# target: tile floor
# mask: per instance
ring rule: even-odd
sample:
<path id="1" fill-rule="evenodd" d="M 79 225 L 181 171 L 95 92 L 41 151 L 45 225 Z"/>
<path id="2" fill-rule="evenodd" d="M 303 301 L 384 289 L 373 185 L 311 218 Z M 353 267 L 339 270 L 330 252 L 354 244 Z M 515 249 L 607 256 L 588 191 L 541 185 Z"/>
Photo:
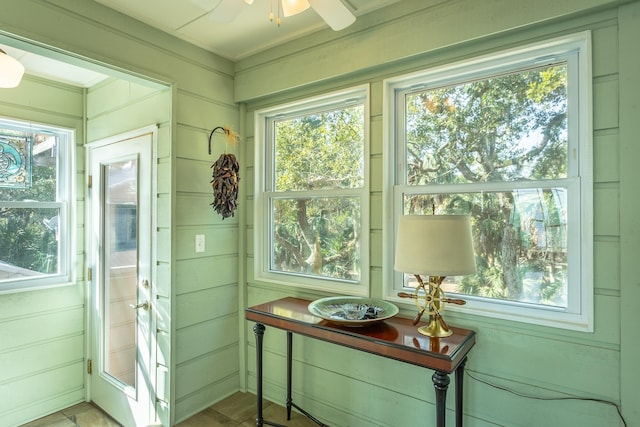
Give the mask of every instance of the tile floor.
<path id="1" fill-rule="evenodd" d="M 249 393 L 238 392 L 180 423 L 175 427 L 255 427 L 256 405 L 256 395 Z M 122 427 L 92 403 L 82 403 L 24 425 L 20 427 Z M 286 421 L 286 409 L 281 406 L 265 401 L 263 407 L 263 418 L 268 421 L 292 427 L 311 427 L 317 425 L 299 413 L 293 413 L 290 421 Z"/>

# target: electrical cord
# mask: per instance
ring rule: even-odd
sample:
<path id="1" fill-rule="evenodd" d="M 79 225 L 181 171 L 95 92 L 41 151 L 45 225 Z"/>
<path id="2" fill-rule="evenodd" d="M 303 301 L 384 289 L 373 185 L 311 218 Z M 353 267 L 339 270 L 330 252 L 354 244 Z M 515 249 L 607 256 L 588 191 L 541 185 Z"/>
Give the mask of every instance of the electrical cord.
<path id="1" fill-rule="evenodd" d="M 521 397 L 532 399 L 548 401 L 574 400 L 589 401 L 614 406 L 624 427 L 627 427 L 627 423 L 622 414 L 620 406 L 614 402 L 607 400 L 589 397 L 569 396 L 546 397 L 530 395 L 510 389 L 506 387 L 494 384 L 486 380 L 480 379 L 471 374 L 467 369 L 465 372 L 469 377 L 478 382 L 486 385 L 515 395 Z"/>

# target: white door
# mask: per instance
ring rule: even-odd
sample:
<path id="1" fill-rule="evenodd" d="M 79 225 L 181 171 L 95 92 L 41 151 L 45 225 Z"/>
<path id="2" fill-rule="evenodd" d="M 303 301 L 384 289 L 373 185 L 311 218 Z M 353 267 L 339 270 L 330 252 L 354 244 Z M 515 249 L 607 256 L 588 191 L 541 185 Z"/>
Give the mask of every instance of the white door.
<path id="1" fill-rule="evenodd" d="M 88 383 L 90 399 L 126 427 L 147 426 L 155 420 L 154 389 L 155 376 L 153 350 L 154 337 L 152 293 L 152 179 L 153 153 L 156 131 L 154 127 L 91 144 L 87 148 L 87 163 L 91 177 L 88 198 L 89 211 L 87 224 L 89 233 L 88 250 L 88 265 L 92 269 L 89 316 L 91 335 L 89 353 L 91 368 Z"/>

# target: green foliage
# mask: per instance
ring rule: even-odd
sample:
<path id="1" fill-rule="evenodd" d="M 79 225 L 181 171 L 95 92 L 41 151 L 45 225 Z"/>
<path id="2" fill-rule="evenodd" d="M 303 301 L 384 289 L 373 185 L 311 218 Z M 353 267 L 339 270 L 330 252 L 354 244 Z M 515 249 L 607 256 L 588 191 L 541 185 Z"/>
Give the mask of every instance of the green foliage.
<path id="1" fill-rule="evenodd" d="M 19 209 L 13 209 L 1 208 L 0 213 L 0 260 L 14 266 L 42 273 L 51 273 L 57 269 L 57 242 L 55 234 L 44 226 L 43 221 L 51 217 L 53 210 L 48 208 L 44 210 L 23 208 Z"/>
<path id="2" fill-rule="evenodd" d="M 18 267 L 44 274 L 56 272 L 58 267 L 58 244 L 55 232 L 46 226 L 45 222 L 58 215 L 57 209 L 47 208 L 32 207 L 0 207 L 0 261 Z M 53 157 L 53 167 L 45 152 L 40 159 L 34 159 L 33 174 L 33 184 L 31 188 L 0 188 L 0 200 L 7 202 L 17 202 L 29 200 L 42 201 L 56 201 L 56 176 L 55 157 Z"/>
<path id="3" fill-rule="evenodd" d="M 413 93 L 406 96 L 407 184 L 428 188 L 435 184 L 467 184 L 557 179 L 566 178 L 567 168 L 567 88 L 566 65 L 561 64 Z M 436 213 L 468 213 L 472 218 L 478 274 L 463 279 L 459 285 L 460 292 L 497 298 L 544 302 L 561 300 L 564 292 L 566 260 L 566 201 L 558 196 L 558 190 L 541 190 L 536 193 L 517 190 L 427 194 L 407 198 L 405 208 L 406 213 L 429 213 L 435 208 Z M 532 297 L 524 284 L 539 276 L 540 290 Z M 542 274 L 546 270 L 554 270 L 556 274 Z M 555 257 L 548 256 L 551 249 L 556 253 Z M 511 254 L 517 254 L 514 262 Z"/>
<path id="4" fill-rule="evenodd" d="M 355 188 L 363 186 L 363 140 L 364 136 L 363 123 L 363 108 L 354 107 L 305 116 L 289 120 L 278 121 L 276 125 L 276 151 L 275 156 L 276 183 L 275 187 L 277 191 L 312 190 L 342 188 Z"/>
<path id="5" fill-rule="evenodd" d="M 281 192 L 288 192 L 289 197 L 276 199 L 273 204 L 274 226 L 272 269 L 300 273 L 347 280 L 358 280 L 360 272 L 359 261 L 360 203 L 358 198 L 344 196 L 344 190 L 363 187 L 364 179 L 364 107 L 358 106 L 322 112 L 276 122 L 275 165 L 275 190 Z M 314 197 L 297 197 L 294 192 L 313 191 Z"/>

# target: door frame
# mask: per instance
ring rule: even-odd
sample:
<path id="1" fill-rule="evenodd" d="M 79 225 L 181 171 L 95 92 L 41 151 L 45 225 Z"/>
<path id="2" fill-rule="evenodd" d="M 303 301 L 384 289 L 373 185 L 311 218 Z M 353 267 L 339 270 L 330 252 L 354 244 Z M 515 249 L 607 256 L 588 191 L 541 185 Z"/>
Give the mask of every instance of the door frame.
<path id="1" fill-rule="evenodd" d="M 157 317 L 155 300 L 157 300 L 157 243 L 155 230 L 157 229 L 157 154 L 158 126 L 153 124 L 88 143 L 84 145 L 85 151 L 85 245 L 86 249 L 84 259 L 87 270 L 85 308 L 86 329 L 85 344 L 85 357 L 87 362 L 85 372 L 86 401 L 92 401 L 92 375 L 97 375 L 96 371 L 89 362 L 99 357 L 100 348 L 95 348 L 94 344 L 98 339 L 94 335 L 99 332 L 98 325 L 94 324 L 94 320 L 92 303 L 95 299 L 95 274 L 100 274 L 95 270 L 94 259 L 94 242 L 92 237 L 93 221 L 93 197 L 101 197 L 98 193 L 99 189 L 94 188 L 94 196 L 90 195 L 93 184 L 89 182 L 89 176 L 92 171 L 91 153 L 93 149 L 100 148 L 138 138 L 150 134 L 151 138 L 150 157 L 150 201 L 149 206 L 150 234 L 150 255 L 149 264 L 151 284 L 149 290 L 149 338 L 150 342 L 148 370 L 146 373 L 149 380 L 149 399 L 148 406 L 150 426 L 158 422 L 157 397 L 157 340 Z"/>

